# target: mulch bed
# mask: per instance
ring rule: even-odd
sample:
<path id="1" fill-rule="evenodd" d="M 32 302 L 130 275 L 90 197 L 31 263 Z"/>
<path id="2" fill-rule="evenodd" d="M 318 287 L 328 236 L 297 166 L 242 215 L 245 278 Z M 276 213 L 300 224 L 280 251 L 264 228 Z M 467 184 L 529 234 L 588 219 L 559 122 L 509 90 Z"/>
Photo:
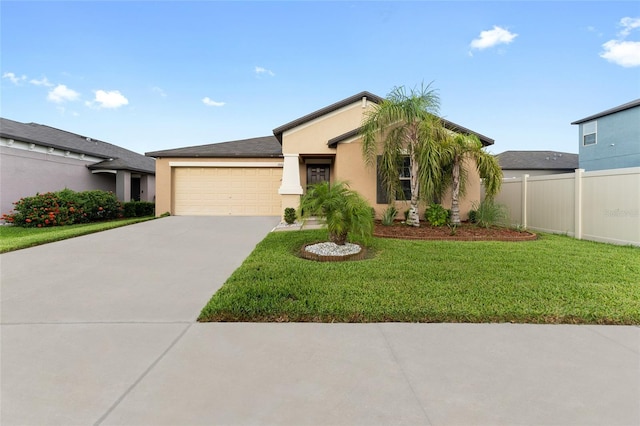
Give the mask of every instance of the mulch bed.
<path id="1" fill-rule="evenodd" d="M 501 227 L 497 227 L 483 228 L 476 225 L 465 222 L 456 227 L 455 232 L 448 226 L 435 227 L 425 223 L 421 223 L 420 227 L 416 227 L 408 226 L 400 222 L 396 222 L 393 226 L 383 226 L 379 220 L 375 222 L 374 236 L 379 237 L 418 240 L 442 240 L 465 241 L 529 241 L 537 239 L 537 235 L 527 231 L 519 231 L 512 229 Z"/>

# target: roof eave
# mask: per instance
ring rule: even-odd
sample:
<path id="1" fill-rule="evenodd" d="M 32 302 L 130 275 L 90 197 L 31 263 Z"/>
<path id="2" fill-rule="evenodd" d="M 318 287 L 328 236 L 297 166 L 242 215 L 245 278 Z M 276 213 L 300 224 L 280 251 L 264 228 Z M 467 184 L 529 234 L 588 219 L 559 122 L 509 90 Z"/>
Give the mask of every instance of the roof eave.
<path id="1" fill-rule="evenodd" d="M 601 112 L 575 121 L 570 123 L 572 125 L 582 124 L 583 123 L 589 121 L 609 115 L 629 109 L 640 106 L 640 99 L 636 99 L 627 103 Z"/>
<path id="2" fill-rule="evenodd" d="M 274 135 L 280 144 L 282 144 L 282 137 L 284 132 L 327 114 L 341 108 L 359 101 L 364 98 L 378 104 L 382 102 L 384 99 L 367 91 L 363 91 L 326 107 L 322 108 L 304 116 L 278 127 L 273 130 Z"/>

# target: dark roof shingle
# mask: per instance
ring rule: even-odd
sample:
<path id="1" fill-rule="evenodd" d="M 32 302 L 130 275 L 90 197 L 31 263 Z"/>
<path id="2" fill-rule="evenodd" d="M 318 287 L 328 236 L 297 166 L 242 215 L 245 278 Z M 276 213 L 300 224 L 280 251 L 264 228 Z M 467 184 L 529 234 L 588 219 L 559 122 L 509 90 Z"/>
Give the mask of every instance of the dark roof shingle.
<path id="1" fill-rule="evenodd" d="M 23 123 L 3 118 L 0 118 L 0 136 L 7 138 L 79 153 L 105 159 L 105 161 L 93 164 L 90 168 L 100 169 L 127 170 L 155 174 L 155 160 L 118 146 L 98 140 L 36 123 Z"/>
<path id="2" fill-rule="evenodd" d="M 503 170 L 520 170 L 524 169 L 539 170 L 574 170 L 578 168 L 578 154 L 552 151 L 506 151 L 495 156 Z"/>
<path id="3" fill-rule="evenodd" d="M 274 135 L 254 138 L 188 147 L 150 152 L 144 154 L 150 157 L 208 157 L 212 158 L 216 157 L 225 158 L 261 158 L 270 157 L 275 158 L 282 157 L 282 147 Z"/>

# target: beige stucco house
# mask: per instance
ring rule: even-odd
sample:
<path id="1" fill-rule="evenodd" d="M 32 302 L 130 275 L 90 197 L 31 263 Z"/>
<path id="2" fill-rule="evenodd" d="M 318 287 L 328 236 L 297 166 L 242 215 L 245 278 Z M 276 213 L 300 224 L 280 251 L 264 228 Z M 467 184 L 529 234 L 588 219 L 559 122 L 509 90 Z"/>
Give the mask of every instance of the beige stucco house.
<path id="1" fill-rule="evenodd" d="M 347 181 L 353 189 L 366 197 L 379 214 L 389 205 L 381 187 L 375 165 L 367 166 L 363 160 L 359 130 L 365 112 L 383 99 L 368 92 L 362 92 L 274 129 L 272 136 L 145 153 L 156 158 L 156 213 L 169 212 L 174 215 L 264 215 L 281 216 L 287 206 L 297 208 L 307 185 L 323 181 Z M 474 202 L 480 201 L 480 180 L 475 169 L 471 167 L 466 197 L 460 202 L 463 219 Z M 493 140 L 444 119 L 446 127 L 453 131 L 476 134 L 485 146 L 493 144 Z M 397 201 L 397 207 L 400 212 L 409 207 L 406 201 Z M 442 203 L 447 207 L 450 202 L 446 196 Z"/>

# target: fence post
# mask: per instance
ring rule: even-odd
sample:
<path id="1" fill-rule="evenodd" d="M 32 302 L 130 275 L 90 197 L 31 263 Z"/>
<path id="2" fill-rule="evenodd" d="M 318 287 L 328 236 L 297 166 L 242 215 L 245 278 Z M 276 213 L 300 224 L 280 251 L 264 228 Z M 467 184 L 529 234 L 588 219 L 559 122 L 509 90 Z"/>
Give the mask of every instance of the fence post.
<path id="1" fill-rule="evenodd" d="M 522 227 L 526 229 L 528 225 L 527 222 L 527 191 L 529 174 L 523 174 L 521 182 L 522 187 L 521 190 L 521 200 L 522 206 L 521 204 L 522 216 Z"/>
<path id="2" fill-rule="evenodd" d="M 576 169 L 574 175 L 575 179 L 574 190 L 575 195 L 574 204 L 574 238 L 578 239 L 582 239 L 582 189 L 584 169 Z"/>

